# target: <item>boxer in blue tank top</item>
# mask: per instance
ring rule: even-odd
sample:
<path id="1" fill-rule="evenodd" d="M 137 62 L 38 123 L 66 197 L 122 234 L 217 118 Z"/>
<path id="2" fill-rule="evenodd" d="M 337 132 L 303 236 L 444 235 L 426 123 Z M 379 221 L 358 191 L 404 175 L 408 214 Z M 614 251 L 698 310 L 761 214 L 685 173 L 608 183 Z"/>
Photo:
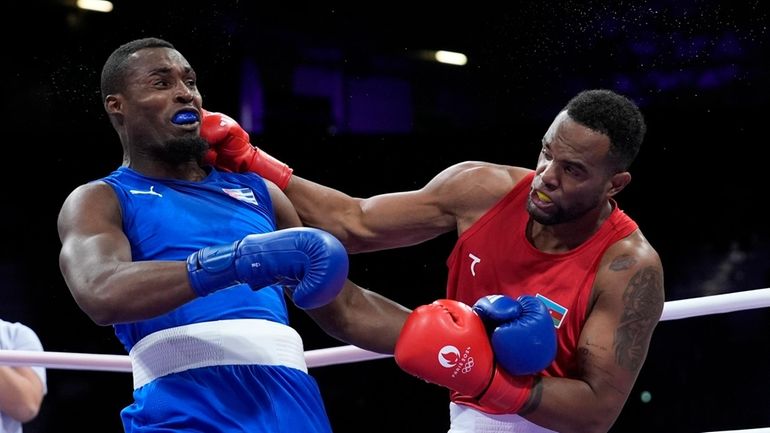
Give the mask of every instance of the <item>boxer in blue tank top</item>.
<path id="1" fill-rule="evenodd" d="M 114 188 L 122 211 L 123 230 L 130 242 L 134 261 L 183 259 L 201 248 L 219 243 L 236 241 L 249 234 L 271 232 L 276 229 L 270 197 L 263 181 L 256 176 L 245 176 L 218 172 L 212 169 L 207 177 L 198 182 L 159 179 L 146 177 L 129 168 L 122 167 L 102 180 Z M 202 431 L 215 431 L 228 422 L 226 414 L 241 405 L 244 409 L 263 408 L 254 413 L 270 415 L 246 417 L 239 427 L 247 431 L 262 431 L 275 424 L 270 430 L 278 431 L 281 425 L 289 431 L 327 431 L 323 406 L 315 383 L 311 377 L 296 369 L 283 366 L 241 365 L 200 368 L 187 371 L 184 376 L 168 375 L 156 380 L 152 387 L 146 385 L 134 391 L 135 403 L 124 410 L 122 414 L 126 427 L 150 421 L 154 424 L 162 424 L 173 418 L 180 418 L 178 428 L 196 426 Z M 142 338 L 156 331 L 197 322 L 233 319 L 264 319 L 288 325 L 288 312 L 281 287 L 273 285 L 254 291 L 246 284 L 240 284 L 187 303 L 166 314 L 143 321 L 115 325 L 115 333 L 128 352 Z M 185 392 L 203 402 L 217 402 L 222 406 L 215 410 L 189 402 L 162 404 Z M 251 397 L 249 405 L 238 404 L 244 394 Z M 219 378 L 216 387 L 207 386 L 211 381 L 212 375 Z M 212 221 L 228 221 L 212 230 Z M 275 414 L 295 414 L 280 421 Z M 194 412 L 205 408 L 205 413 Z"/>
<path id="2" fill-rule="evenodd" d="M 169 42 L 147 37 L 124 44 L 109 55 L 102 72 L 101 90 L 104 106 L 124 148 L 123 165 L 105 177 L 76 187 L 64 202 L 57 221 L 61 242 L 60 265 L 65 281 L 79 306 L 96 324 L 112 326 L 132 360 L 135 401 L 120 412 L 125 432 L 331 432 L 331 428 L 316 381 L 307 372 L 301 338 L 289 325 L 287 296 L 331 335 L 350 344 L 382 353 L 391 353 L 408 310 L 347 280 L 347 254 L 337 239 L 322 230 L 302 228 L 295 210 L 277 186 L 256 175 L 221 172 L 202 163 L 213 156 L 201 134 L 213 135 L 216 131 L 201 131 L 202 102 L 193 68 Z"/>

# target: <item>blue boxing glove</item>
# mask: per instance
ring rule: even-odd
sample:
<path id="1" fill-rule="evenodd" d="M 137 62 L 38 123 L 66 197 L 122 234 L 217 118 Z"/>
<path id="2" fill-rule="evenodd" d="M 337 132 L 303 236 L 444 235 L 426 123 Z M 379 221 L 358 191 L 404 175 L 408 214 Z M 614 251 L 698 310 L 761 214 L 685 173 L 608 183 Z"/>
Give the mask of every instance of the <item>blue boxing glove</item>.
<path id="1" fill-rule="evenodd" d="M 552 319 L 544 303 L 534 296 L 521 296 L 516 300 L 504 295 L 490 295 L 481 298 L 474 304 L 473 309 L 487 325 L 495 358 L 502 368 L 512 375 L 528 375 L 536 373 L 549 366 L 555 357 L 557 349 L 556 331 Z"/>
<path id="2" fill-rule="evenodd" d="M 348 257 L 345 248 L 333 235 L 318 229 L 302 227 L 288 229 L 262 234 L 252 234 L 230 244 L 202 248 L 189 256 L 187 260 L 187 268 L 190 284 L 198 296 L 205 296 L 215 291 L 243 283 L 247 284 L 254 290 L 273 284 L 289 286 L 294 304 L 303 309 L 311 309 L 326 305 L 341 291 L 348 273 Z"/>

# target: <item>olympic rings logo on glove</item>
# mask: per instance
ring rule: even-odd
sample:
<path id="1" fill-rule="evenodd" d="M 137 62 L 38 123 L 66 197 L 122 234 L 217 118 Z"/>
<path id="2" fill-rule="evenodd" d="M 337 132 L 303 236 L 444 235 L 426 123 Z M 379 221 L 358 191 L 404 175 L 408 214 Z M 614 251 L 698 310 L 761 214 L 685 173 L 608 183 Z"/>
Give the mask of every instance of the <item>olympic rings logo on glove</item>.
<path id="1" fill-rule="evenodd" d="M 463 374 L 465 374 L 470 373 L 473 368 L 475 364 L 474 359 L 473 357 L 468 357 L 461 370 Z"/>

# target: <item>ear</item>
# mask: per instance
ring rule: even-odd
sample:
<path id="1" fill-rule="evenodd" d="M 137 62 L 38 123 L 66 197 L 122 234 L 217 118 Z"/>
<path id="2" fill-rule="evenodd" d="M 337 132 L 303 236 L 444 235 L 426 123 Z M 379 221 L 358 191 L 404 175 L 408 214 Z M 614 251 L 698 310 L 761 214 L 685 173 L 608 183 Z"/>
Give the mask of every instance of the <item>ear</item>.
<path id="1" fill-rule="evenodd" d="M 122 99 L 117 95 L 111 94 L 107 95 L 104 101 L 104 107 L 106 111 L 109 115 L 120 114 L 122 109 Z"/>
<path id="2" fill-rule="evenodd" d="M 608 197 L 613 197 L 621 191 L 630 183 L 631 179 L 631 174 L 627 171 L 616 173 L 610 178 L 608 193 L 607 191 Z"/>
<path id="3" fill-rule="evenodd" d="M 104 101 L 104 107 L 113 126 L 116 127 L 123 123 L 122 108 L 122 97 L 119 95 L 111 94 L 107 95 Z"/>

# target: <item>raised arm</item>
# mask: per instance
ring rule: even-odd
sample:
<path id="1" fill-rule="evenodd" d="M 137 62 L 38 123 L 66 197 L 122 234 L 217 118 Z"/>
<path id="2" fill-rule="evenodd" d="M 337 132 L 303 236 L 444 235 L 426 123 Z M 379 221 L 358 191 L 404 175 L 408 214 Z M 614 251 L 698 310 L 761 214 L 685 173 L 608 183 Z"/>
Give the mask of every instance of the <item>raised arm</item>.
<path id="1" fill-rule="evenodd" d="M 82 186 L 73 191 L 65 201 L 58 216 L 58 230 L 62 246 L 59 261 L 62 274 L 77 304 L 97 324 L 106 325 L 147 319 L 169 311 L 194 298 L 195 294 L 189 284 L 185 261 L 153 261 L 133 262 L 129 243 L 122 230 L 122 221 L 120 209 L 116 196 L 110 187 L 103 183 L 91 183 Z"/>
<path id="2" fill-rule="evenodd" d="M 533 422 L 550 429 L 566 433 L 575 432 L 607 432 L 620 413 L 646 358 L 652 333 L 660 318 L 664 304 L 663 273 L 661 262 L 657 254 L 638 231 L 608 250 L 601 264 L 594 287 L 593 302 L 578 344 L 578 378 L 558 378 L 544 377 L 536 387 L 529 404 L 520 414 Z"/>

